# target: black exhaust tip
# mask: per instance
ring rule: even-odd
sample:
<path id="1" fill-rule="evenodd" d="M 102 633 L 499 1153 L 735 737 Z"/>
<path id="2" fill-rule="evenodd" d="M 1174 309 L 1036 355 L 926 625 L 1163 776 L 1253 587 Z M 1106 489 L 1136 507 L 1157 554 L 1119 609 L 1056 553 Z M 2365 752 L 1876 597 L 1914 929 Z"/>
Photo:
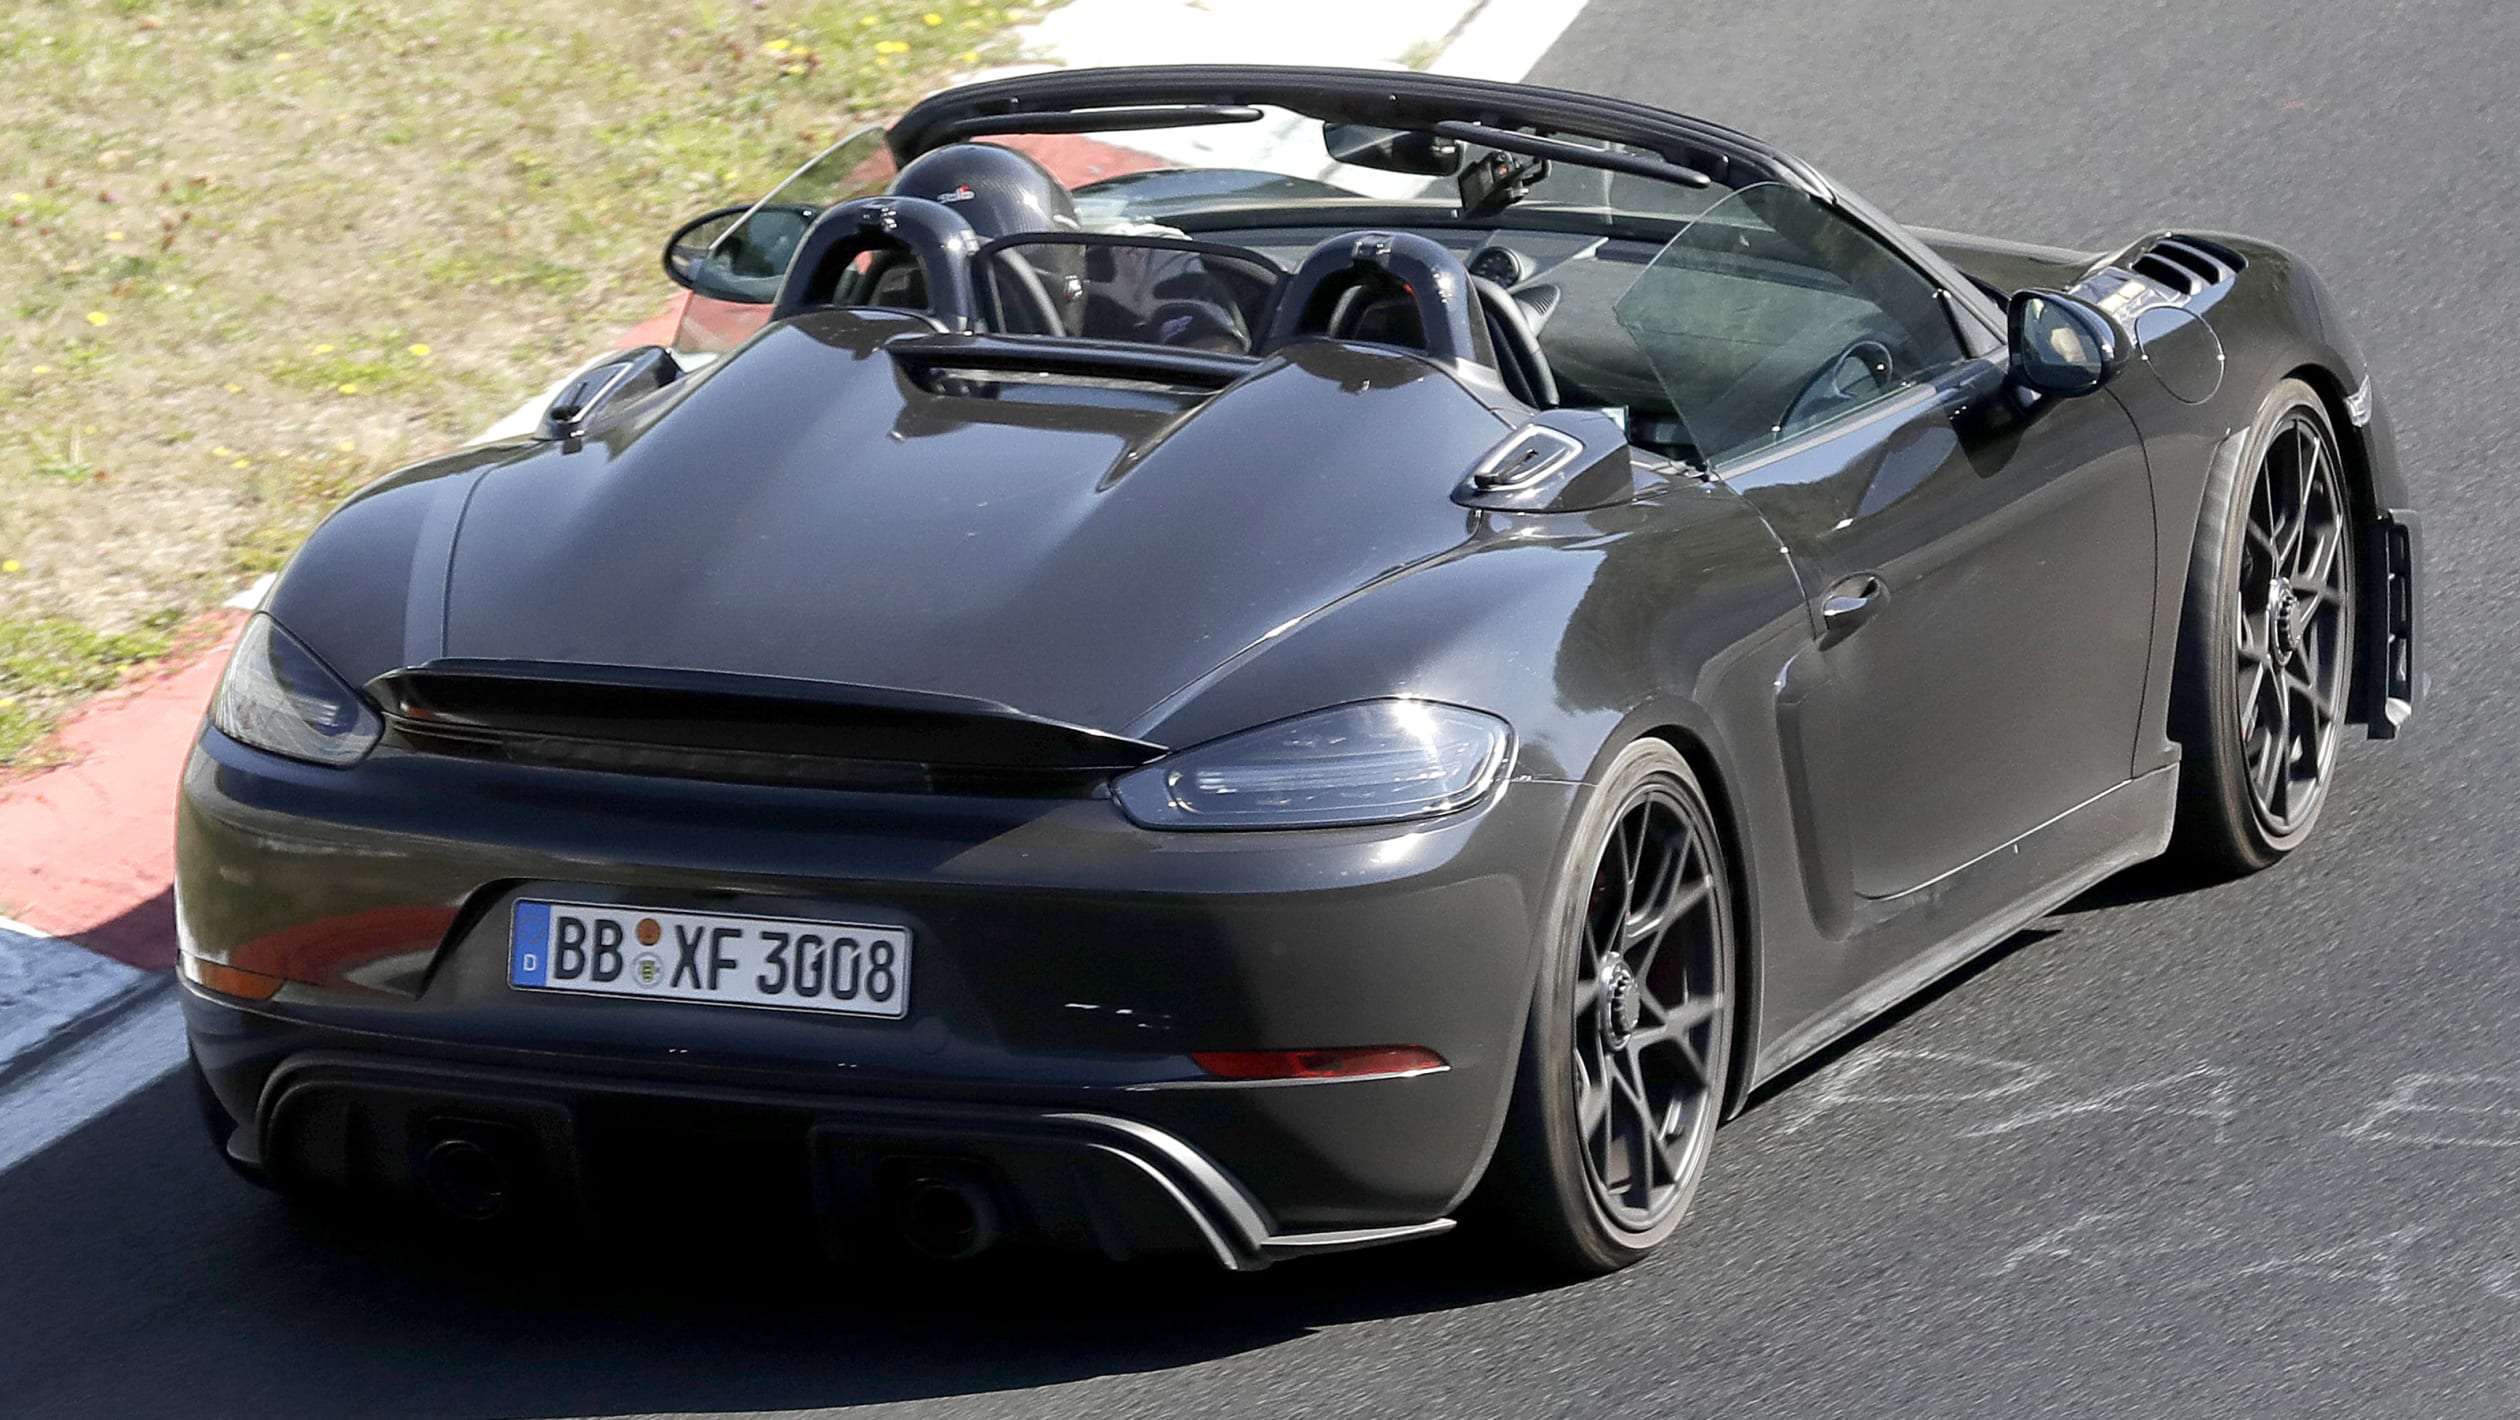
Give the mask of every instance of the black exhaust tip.
<path id="1" fill-rule="evenodd" d="M 508 1162 L 491 1149 L 470 1138 L 454 1137 L 441 1140 L 426 1153 L 421 1170 L 425 1187 L 436 1206 L 450 1217 L 473 1223 L 490 1222 L 508 1211 L 516 1183 Z"/>
<path id="2" fill-rule="evenodd" d="M 893 1215 L 903 1241 L 913 1250 L 933 1260 L 950 1262 L 971 1259 L 992 1248 L 1004 1235 L 1000 1210 L 990 1187 L 971 1172 L 958 1170 L 923 1170 L 903 1180 L 893 1195 Z"/>

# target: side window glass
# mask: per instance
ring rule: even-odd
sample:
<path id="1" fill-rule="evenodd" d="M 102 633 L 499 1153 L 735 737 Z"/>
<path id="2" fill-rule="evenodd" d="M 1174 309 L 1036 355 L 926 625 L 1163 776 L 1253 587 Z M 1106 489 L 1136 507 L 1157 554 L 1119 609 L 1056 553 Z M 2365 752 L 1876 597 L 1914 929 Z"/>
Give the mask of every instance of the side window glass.
<path id="1" fill-rule="evenodd" d="M 1712 468 L 1918 385 L 1967 356 L 1941 297 L 1926 277 L 1849 220 L 1798 189 L 1771 182 L 1737 191 L 1690 223 L 1660 252 L 1614 307 L 1617 321 L 1642 353 L 1701 461 Z"/>

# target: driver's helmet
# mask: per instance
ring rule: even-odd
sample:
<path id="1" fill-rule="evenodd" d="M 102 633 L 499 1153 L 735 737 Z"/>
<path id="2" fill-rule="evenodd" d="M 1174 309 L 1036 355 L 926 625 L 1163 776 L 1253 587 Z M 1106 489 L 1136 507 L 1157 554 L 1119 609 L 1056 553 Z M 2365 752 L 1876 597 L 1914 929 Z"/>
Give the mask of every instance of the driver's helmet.
<path id="1" fill-rule="evenodd" d="M 894 194 L 924 198 L 951 206 L 986 241 L 1021 233 L 1075 232 L 1082 229 L 1071 194 L 1036 159 L 1011 148 L 965 141 L 944 146 L 919 156 L 899 171 L 890 188 Z"/>
<path id="2" fill-rule="evenodd" d="M 961 141 L 922 154 L 900 170 L 892 183 L 892 193 L 938 201 L 962 216 L 984 242 L 1021 234 L 1065 235 L 1083 231 L 1071 194 L 1039 161 L 1015 149 L 983 143 Z M 999 260 L 1023 260 L 1033 268 L 1065 325 L 1073 326 L 1084 297 L 1082 253 L 1073 243 L 1049 243 L 1002 254 Z M 1060 332 L 1029 330 L 1038 323 L 1019 308 L 1009 317 L 1019 329 L 1048 335 Z"/>

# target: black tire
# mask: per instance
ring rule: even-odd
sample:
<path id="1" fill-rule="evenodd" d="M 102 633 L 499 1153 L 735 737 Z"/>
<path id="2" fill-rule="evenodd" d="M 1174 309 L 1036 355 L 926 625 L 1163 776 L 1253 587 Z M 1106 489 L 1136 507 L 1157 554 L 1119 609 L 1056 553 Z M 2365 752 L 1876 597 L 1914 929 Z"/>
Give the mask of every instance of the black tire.
<path id="1" fill-rule="evenodd" d="M 2315 390 L 2290 378 L 2270 390 L 2252 427 L 2243 456 L 2215 474 L 2205 492 L 2186 591 L 2170 717 L 2172 733 L 2183 747 L 2179 816 L 2171 854 L 2183 867 L 2212 876 L 2233 876 L 2268 867 L 2308 840 L 2332 786 L 2354 662 L 2356 515 L 2332 423 Z"/>
<path id="2" fill-rule="evenodd" d="M 1639 1261 L 1679 1227 L 1704 1169 L 1731 1062 L 1735 916 L 1724 846 L 1705 794 L 1681 754 L 1650 739 L 1621 752 L 1577 827 L 1526 1031 L 1506 1126 L 1479 1200 L 1487 1216 L 1551 1270 L 1593 1276 Z M 1616 964 L 1596 944 L 1618 941 Z"/>

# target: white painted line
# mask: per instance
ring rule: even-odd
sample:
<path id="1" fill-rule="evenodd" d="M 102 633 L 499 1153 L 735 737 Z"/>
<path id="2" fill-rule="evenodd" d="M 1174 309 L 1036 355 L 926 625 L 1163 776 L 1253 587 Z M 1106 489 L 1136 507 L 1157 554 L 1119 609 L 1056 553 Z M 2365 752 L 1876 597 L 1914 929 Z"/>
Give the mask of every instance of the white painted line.
<path id="1" fill-rule="evenodd" d="M 973 77 L 986 78 L 1050 67 L 1207 63 L 1318 65 L 1397 69 L 1415 61 L 1431 72 L 1508 81 L 1520 80 L 1581 12 L 1585 0 L 1415 0 L 1411 3 L 1363 5 L 1347 0 L 1071 0 L 1017 32 L 1027 63 Z M 1123 145 L 1187 166 L 1245 167 L 1294 174 L 1330 171 L 1317 123 L 1284 113 L 1259 123 L 1149 131 L 1115 138 Z M 1374 197 L 1412 197 L 1426 187 L 1426 179 L 1342 169 L 1334 180 Z M 1320 35 L 1338 34 L 1337 56 L 1324 56 Z"/>
<path id="2" fill-rule="evenodd" d="M 38 1064 L 30 1073 L 0 1089 L 0 1174 L 46 1149 L 90 1120 L 165 1077 L 184 1061 L 186 1047 L 177 987 L 171 979 L 159 978 L 148 990 L 150 998 L 126 1010 L 86 1038 Z"/>
<path id="3" fill-rule="evenodd" d="M 260 610 L 277 580 L 276 573 L 265 573 L 258 577 L 244 589 L 222 604 L 226 608 L 251 612 Z"/>
<path id="4" fill-rule="evenodd" d="M 1402 3 L 1361 4 L 1346 0 L 1070 0 L 1019 30 L 1015 37 L 1027 59 L 1074 67 L 1214 63 L 1398 67 L 1444 41 L 1473 5 L 1473 0 L 1406 0 Z M 1336 35 L 1335 59 L 1322 37 Z"/>
<path id="5" fill-rule="evenodd" d="M 468 442 L 473 445 L 502 441 L 532 433 L 540 424 L 543 415 L 555 396 L 582 373 L 600 363 L 613 359 L 622 352 L 616 349 L 606 351 L 588 360 L 525 401 Z M 696 373 L 718 358 L 719 352 L 677 351 L 674 358 L 685 375 Z"/>
<path id="6" fill-rule="evenodd" d="M 0 1082 L 9 1079 L 22 1067 L 74 1037 L 84 1025 L 159 979 L 156 974 L 133 968 L 18 922 L 0 918 Z"/>
<path id="7" fill-rule="evenodd" d="M 1480 0 L 1430 67 L 1433 72 L 1519 83 L 1555 43 L 1583 9 L 1586 0 Z"/>
<path id="8" fill-rule="evenodd" d="M 469 441 L 473 444 L 496 442 L 530 433 L 537 427 L 544 411 L 565 386 L 594 361 L 587 361 L 562 376 L 545 389 L 528 399 Z M 609 351 L 596 359 L 609 358 Z"/>
<path id="9" fill-rule="evenodd" d="M 1022 53 L 1057 68 L 1217 63 L 1298 65 L 1324 62 L 1320 35 L 1338 34 L 1338 64 L 1398 69 L 1417 52 L 1442 43 L 1471 7 L 1472 0 L 1362 5 L 1349 0 L 1128 0 L 1070 0 L 1017 32 Z M 1239 168 L 1304 175 L 1326 164 L 1318 125 L 1295 114 L 1276 113 L 1257 123 L 1161 129 L 1106 136 L 1123 146 L 1181 166 Z"/>

